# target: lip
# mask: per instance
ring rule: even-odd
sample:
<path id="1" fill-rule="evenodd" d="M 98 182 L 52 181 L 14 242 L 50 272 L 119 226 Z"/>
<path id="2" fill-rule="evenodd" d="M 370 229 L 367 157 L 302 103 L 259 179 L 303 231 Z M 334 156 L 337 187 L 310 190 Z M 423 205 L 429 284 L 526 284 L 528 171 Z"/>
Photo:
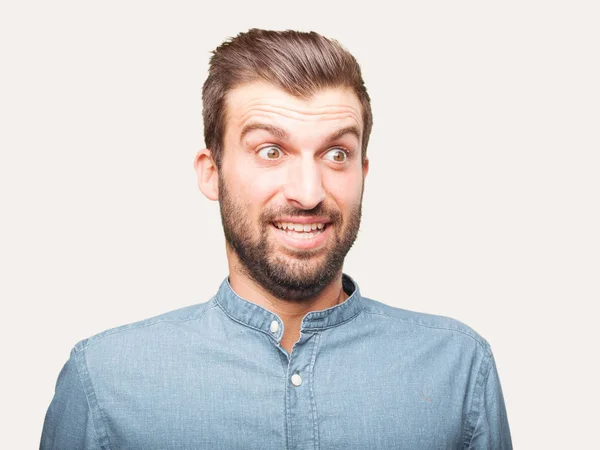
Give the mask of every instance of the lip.
<path id="1" fill-rule="evenodd" d="M 327 224 L 331 223 L 331 220 L 323 217 L 312 216 L 306 217 L 307 216 L 297 217 L 293 217 L 287 216 L 289 217 L 283 217 L 272 220 L 272 222 L 284 222 L 302 224 L 322 223 Z"/>
<path id="2" fill-rule="evenodd" d="M 297 238 L 289 235 L 284 231 L 271 224 L 271 227 L 276 236 L 286 247 L 304 250 L 315 249 L 323 246 L 328 237 L 330 226 L 326 226 L 323 231 L 311 239 Z M 297 223 L 315 223 L 313 222 L 294 222 Z M 288 220 L 280 220 L 285 222 Z"/>

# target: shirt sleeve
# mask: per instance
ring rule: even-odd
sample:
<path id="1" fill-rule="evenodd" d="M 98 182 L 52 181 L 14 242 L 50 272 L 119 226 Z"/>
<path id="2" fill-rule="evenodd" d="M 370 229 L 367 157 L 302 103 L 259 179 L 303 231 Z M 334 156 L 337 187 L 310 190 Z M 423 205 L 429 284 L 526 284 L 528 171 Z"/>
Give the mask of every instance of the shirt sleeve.
<path id="1" fill-rule="evenodd" d="M 475 424 L 468 449 L 475 450 L 489 449 L 490 450 L 510 450 L 513 448 L 504 400 L 501 386 L 493 355 L 490 351 L 483 370 L 482 388 L 475 402 L 473 413 Z"/>
<path id="2" fill-rule="evenodd" d="M 79 374 L 75 357 L 75 350 L 73 350 L 69 359 L 61 370 L 56 384 L 55 393 L 45 417 L 41 439 L 40 450 L 94 450 L 102 448 L 98 443 L 88 402 Z"/>

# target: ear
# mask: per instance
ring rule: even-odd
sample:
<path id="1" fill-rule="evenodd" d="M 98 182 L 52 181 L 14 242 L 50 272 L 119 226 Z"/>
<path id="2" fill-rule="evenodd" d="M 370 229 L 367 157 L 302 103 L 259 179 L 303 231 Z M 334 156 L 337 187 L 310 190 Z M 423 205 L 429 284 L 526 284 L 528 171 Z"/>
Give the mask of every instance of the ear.
<path id="1" fill-rule="evenodd" d="M 363 163 L 363 169 L 362 167 L 363 173 L 363 180 L 365 179 L 368 173 L 369 169 L 369 161 L 368 157 L 365 157 L 365 159 Z"/>
<path id="2" fill-rule="evenodd" d="M 202 149 L 197 154 L 194 160 L 194 166 L 198 179 L 198 186 L 203 195 L 209 199 L 215 201 L 219 199 L 218 190 L 218 173 L 216 164 L 209 149 Z"/>

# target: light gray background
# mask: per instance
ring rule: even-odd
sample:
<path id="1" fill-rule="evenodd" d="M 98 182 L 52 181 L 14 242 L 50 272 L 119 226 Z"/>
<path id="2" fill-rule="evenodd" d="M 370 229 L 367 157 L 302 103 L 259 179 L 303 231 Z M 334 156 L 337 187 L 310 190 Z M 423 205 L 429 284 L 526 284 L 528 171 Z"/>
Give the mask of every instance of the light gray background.
<path id="1" fill-rule="evenodd" d="M 0 128 L 0 270 L 2 370 L 2 448 L 36 448 L 57 377 L 74 343 L 102 330 L 210 299 L 227 272 L 218 207 L 199 193 L 191 161 L 202 144 L 201 93 L 210 51 L 226 38 L 252 27 L 316 30 L 343 43 L 359 59 L 372 100 L 375 122 L 370 148 L 371 169 L 366 184 L 363 226 L 344 269 L 358 280 L 363 294 L 394 306 L 455 317 L 473 327 L 491 343 L 497 361 L 516 449 L 590 448 L 597 434 L 598 373 L 597 303 L 600 299 L 599 128 L 600 119 L 599 16 L 595 2 L 414 2 L 385 7 L 374 2 L 130 2 L 11 2 L 0 6 Z"/>

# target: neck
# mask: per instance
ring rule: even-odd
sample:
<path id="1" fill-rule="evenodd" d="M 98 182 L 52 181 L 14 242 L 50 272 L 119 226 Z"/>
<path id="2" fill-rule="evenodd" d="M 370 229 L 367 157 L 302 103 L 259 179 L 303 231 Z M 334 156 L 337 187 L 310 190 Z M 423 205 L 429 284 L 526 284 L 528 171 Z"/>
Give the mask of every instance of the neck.
<path id="1" fill-rule="evenodd" d="M 280 317 L 284 324 L 284 334 L 281 341 L 281 346 L 291 353 L 293 346 L 300 336 L 301 323 L 304 316 L 311 312 L 326 309 L 341 303 L 348 297 L 342 288 L 342 271 L 315 297 L 299 302 L 293 302 L 275 297 L 252 279 L 236 264 L 229 260 L 229 281 L 232 288 L 239 296 L 266 309 Z"/>

